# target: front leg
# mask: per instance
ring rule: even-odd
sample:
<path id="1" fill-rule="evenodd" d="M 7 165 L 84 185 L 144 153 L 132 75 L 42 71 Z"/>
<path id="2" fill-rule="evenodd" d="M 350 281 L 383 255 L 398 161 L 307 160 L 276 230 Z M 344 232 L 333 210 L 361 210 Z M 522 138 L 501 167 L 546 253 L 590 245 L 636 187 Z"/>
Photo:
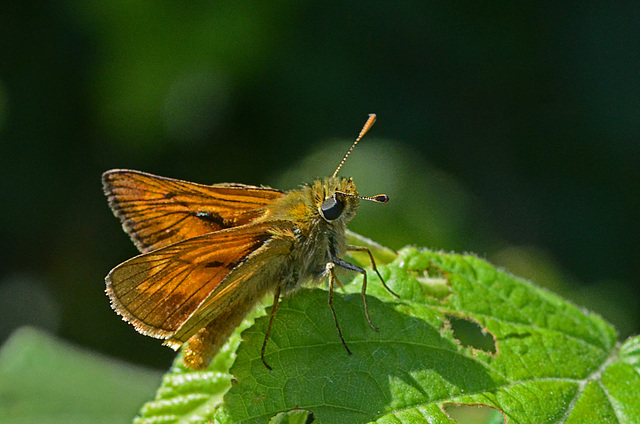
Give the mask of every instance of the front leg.
<path id="1" fill-rule="evenodd" d="M 363 274 L 363 283 L 362 287 L 361 294 L 363 301 L 365 315 L 368 322 L 371 328 L 376 331 L 380 330 L 372 322 L 370 318 L 366 298 L 367 276 L 366 271 L 362 268 L 341 259 L 335 259 L 334 261 L 335 265 L 337 265 L 343 268 L 357 272 Z"/>
<path id="2" fill-rule="evenodd" d="M 378 270 L 373 256 L 370 250 L 366 247 L 362 246 L 348 245 L 347 247 L 347 251 L 353 251 L 366 252 L 369 257 L 372 269 L 375 271 L 382 283 L 386 290 L 397 298 L 401 297 L 398 295 L 389 288 Z M 366 274 L 365 276 L 365 282 L 366 280 Z"/>

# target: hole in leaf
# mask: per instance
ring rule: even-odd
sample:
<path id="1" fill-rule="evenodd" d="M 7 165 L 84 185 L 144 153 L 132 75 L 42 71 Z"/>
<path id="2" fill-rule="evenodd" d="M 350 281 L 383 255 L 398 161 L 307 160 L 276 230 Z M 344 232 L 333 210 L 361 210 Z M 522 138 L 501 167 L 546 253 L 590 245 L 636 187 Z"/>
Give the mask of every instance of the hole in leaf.
<path id="1" fill-rule="evenodd" d="M 471 405 L 445 404 L 443 408 L 446 414 L 458 424 L 501 424 L 505 422 L 503 414 L 499 411 L 491 407 L 484 405 Z"/>
<path id="2" fill-rule="evenodd" d="M 439 270 L 434 268 L 420 272 L 413 271 L 413 276 L 420 284 L 425 295 L 432 297 L 438 300 L 442 300 L 451 294 L 451 288 L 447 279 Z"/>
<path id="3" fill-rule="evenodd" d="M 275 415 L 269 420 L 268 424 L 310 424 L 315 422 L 315 417 L 312 411 L 304 409 L 298 408 L 290 410 L 281 412 Z"/>
<path id="4" fill-rule="evenodd" d="M 495 340 L 492 334 L 479 325 L 476 321 L 452 315 L 448 315 L 449 323 L 454 337 L 465 347 L 470 347 L 487 352 L 487 353 L 496 354 L 496 349 Z"/>

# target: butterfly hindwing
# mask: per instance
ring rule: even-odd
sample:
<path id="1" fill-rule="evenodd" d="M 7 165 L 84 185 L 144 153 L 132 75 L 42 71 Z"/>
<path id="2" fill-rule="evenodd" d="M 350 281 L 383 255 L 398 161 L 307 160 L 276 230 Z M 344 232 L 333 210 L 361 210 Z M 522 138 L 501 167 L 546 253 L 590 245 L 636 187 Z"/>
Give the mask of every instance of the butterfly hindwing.
<path id="1" fill-rule="evenodd" d="M 205 300 L 215 306 L 217 299 L 222 299 L 229 290 L 230 285 L 241 284 L 253 268 L 242 268 L 252 256 L 269 254 L 269 246 L 287 244 L 278 228 L 287 228 L 291 225 L 282 221 L 271 221 L 267 223 L 257 223 L 215 232 L 193 238 L 132 258 L 113 269 L 106 278 L 108 294 L 115 310 L 127 321 L 131 322 L 140 333 L 163 339 L 171 338 Z M 241 274 L 243 278 L 232 276 Z"/>

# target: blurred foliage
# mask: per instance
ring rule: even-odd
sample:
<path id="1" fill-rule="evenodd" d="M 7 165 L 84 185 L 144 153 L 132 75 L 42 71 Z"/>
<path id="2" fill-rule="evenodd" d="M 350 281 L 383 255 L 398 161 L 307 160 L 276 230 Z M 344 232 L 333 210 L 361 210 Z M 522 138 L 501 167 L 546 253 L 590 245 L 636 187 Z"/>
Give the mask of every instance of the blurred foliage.
<path id="1" fill-rule="evenodd" d="M 153 339 L 140 336 L 112 312 L 103 291 L 106 272 L 137 252 L 112 215 L 101 192 L 100 173 L 111 168 L 130 168 L 203 183 L 224 181 L 272 185 L 285 189 L 332 172 L 369 112 L 378 113 L 378 122 L 344 167 L 364 194 L 388 193 L 389 205 L 364 204 L 351 228 L 393 248 L 412 243 L 445 250 L 472 251 L 598 311 L 626 335 L 639 331 L 640 291 L 640 192 L 640 50 L 640 9 L 632 1 L 586 5 L 574 2 L 402 3 L 279 1 L 259 4 L 233 1 L 158 2 L 100 1 L 81 2 L 6 2 L 0 8 L 0 191 L 4 199 L 0 214 L 0 339 L 27 322 L 97 351 L 154 367 L 167 368 L 174 353 Z"/>
<path id="2" fill-rule="evenodd" d="M 130 423 L 141 403 L 149 398 L 161 381 L 160 373 L 112 360 L 61 341 L 42 331 L 23 326 L 13 334 L 0 350 L 0 396 L 2 403 L 0 410 L 0 422 L 18 424 L 47 423 L 51 424 L 120 423 Z"/>

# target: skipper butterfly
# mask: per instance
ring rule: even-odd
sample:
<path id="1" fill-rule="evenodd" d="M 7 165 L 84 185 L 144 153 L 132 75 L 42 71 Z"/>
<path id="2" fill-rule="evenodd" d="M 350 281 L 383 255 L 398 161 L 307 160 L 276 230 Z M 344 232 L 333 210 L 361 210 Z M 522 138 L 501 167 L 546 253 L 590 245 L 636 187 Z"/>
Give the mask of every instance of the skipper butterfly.
<path id="1" fill-rule="evenodd" d="M 340 339 L 347 352 L 351 353 L 343 337 L 332 302 L 335 285 L 339 283 L 334 272 L 337 266 L 363 274 L 362 296 L 366 318 L 371 327 L 377 330 L 370 319 L 366 303 L 367 276 L 364 269 L 341 259 L 349 250 L 368 253 L 373 268 L 386 288 L 391 292 L 377 270 L 371 252 L 365 247 L 347 245 L 345 234 L 346 225 L 356 214 L 361 199 L 385 204 L 389 198 L 384 194 L 368 197 L 359 196 L 352 179 L 336 176 L 356 145 L 373 124 L 377 116 L 372 114 L 332 176 L 284 193 L 272 188 L 229 183 L 205 185 L 157 176 L 133 170 L 109 170 L 102 175 L 103 185 L 110 207 L 142 254 L 115 267 L 106 277 L 106 290 L 114 310 L 142 334 L 165 340 L 164 344 L 177 349 L 186 343 L 183 353 L 184 363 L 192 369 L 204 369 L 233 331 L 264 296 L 273 294 L 273 305 L 261 352 L 261 358 L 266 368 L 265 351 L 280 297 L 289 295 L 308 283 L 318 284 L 327 278 L 329 282 L 329 304 Z"/>

